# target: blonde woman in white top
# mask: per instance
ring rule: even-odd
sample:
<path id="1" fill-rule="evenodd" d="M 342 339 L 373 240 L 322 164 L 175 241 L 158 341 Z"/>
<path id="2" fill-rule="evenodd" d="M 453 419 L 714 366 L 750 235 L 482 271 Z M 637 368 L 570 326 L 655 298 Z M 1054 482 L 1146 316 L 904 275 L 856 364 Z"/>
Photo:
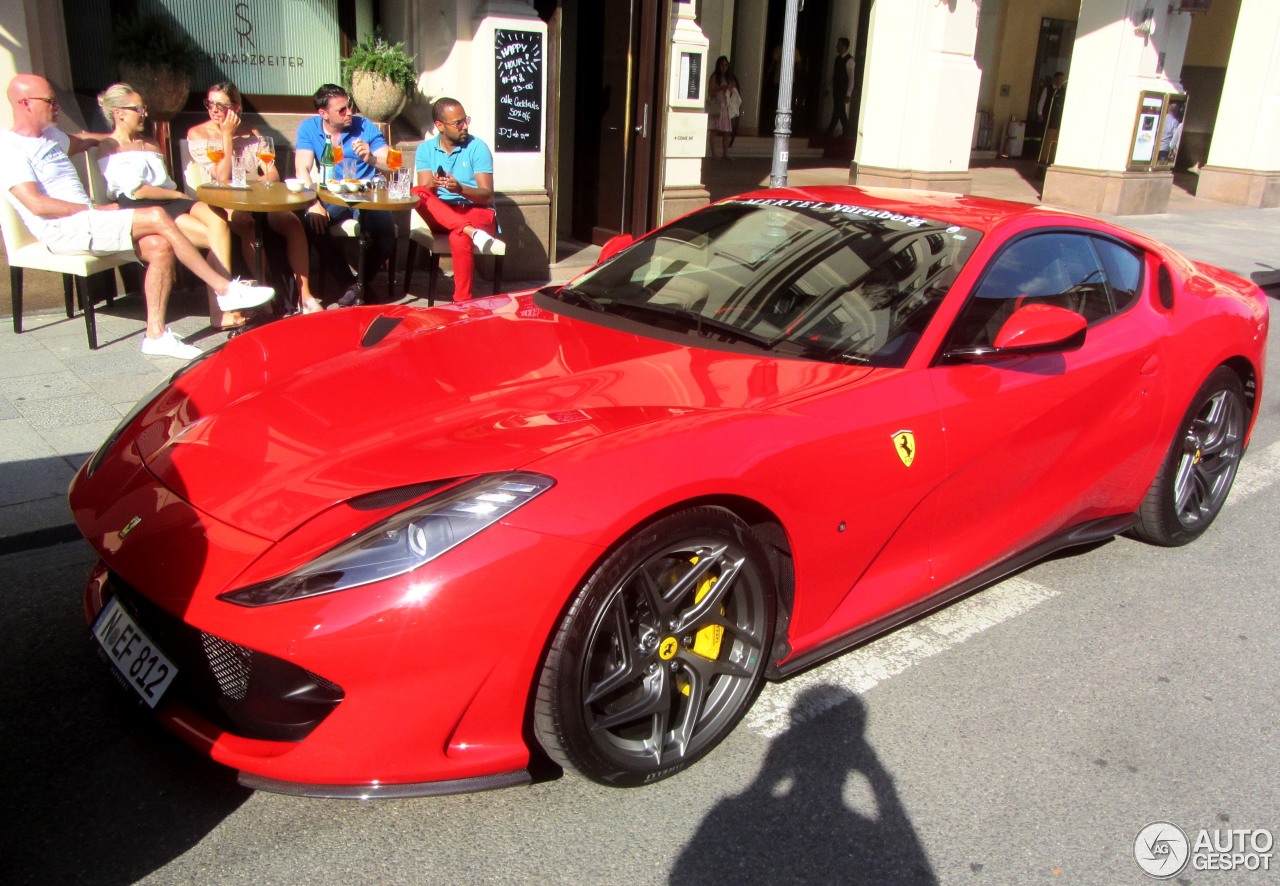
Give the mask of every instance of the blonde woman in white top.
<path id="1" fill-rule="evenodd" d="M 208 263 L 218 274 L 230 276 L 231 233 L 227 220 L 206 204 L 191 200 L 177 188 L 167 169 L 157 143 L 143 134 L 148 113 L 139 93 L 127 84 L 114 84 L 99 95 L 98 100 L 104 114 L 113 127 L 111 135 L 100 142 L 98 148 L 99 164 L 110 191 L 122 207 L 161 206 L 192 243 L 199 248 L 208 250 Z M 244 325 L 247 319 L 237 311 L 221 311 L 215 293 L 210 287 L 208 293 L 210 324 L 218 330 L 234 330 Z"/>

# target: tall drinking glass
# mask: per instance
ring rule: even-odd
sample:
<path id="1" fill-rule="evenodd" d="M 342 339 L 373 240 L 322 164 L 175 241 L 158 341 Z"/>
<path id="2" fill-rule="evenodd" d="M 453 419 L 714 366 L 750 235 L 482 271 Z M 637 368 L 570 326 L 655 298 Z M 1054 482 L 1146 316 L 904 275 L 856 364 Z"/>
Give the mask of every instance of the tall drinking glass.
<path id="1" fill-rule="evenodd" d="M 239 188 L 246 187 L 246 160 L 247 152 L 233 152 L 232 159 L 231 186 Z"/>

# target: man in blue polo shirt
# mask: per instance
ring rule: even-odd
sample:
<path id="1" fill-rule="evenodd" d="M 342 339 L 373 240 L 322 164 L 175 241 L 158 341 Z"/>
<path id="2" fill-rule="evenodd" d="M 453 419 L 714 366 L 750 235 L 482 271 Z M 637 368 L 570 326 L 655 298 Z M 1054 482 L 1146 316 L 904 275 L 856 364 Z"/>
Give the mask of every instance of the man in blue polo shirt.
<path id="1" fill-rule="evenodd" d="M 433 115 L 437 136 L 419 146 L 415 155 L 418 186 L 412 190 L 420 199 L 416 210 L 436 233 L 448 233 L 454 274 L 454 301 L 471 299 L 474 262 L 472 247 L 487 255 L 494 245 L 497 228 L 494 200 L 493 156 L 486 144 L 469 133 L 470 120 L 460 102 L 448 97 L 438 99 L 433 105 Z"/>
<path id="2" fill-rule="evenodd" d="M 342 87 L 327 83 L 314 94 L 317 116 L 307 119 L 298 128 L 296 137 L 295 170 L 306 185 L 311 185 L 310 173 L 314 160 L 323 156 L 326 145 L 341 146 L 344 160 L 350 158 L 356 160 L 356 175 L 366 180 L 380 171 L 389 172 L 385 162 L 389 146 L 378 128 L 365 118 L 354 115 L 350 97 Z M 341 256 L 343 251 L 328 240 L 328 229 L 331 224 L 353 217 L 358 220 L 368 239 L 368 253 L 365 258 L 370 277 L 388 261 L 394 247 L 395 229 L 393 215 L 388 211 L 368 211 L 336 206 L 317 201 L 306 212 L 306 227 L 329 274 L 339 281 L 345 291 L 338 303 L 345 306 L 355 303 L 355 276 Z"/>

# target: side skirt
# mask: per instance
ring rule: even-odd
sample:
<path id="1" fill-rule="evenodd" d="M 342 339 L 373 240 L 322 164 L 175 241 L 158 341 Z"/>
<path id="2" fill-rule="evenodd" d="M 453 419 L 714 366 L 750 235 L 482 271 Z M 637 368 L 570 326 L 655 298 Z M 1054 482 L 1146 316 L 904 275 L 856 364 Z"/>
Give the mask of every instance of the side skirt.
<path id="1" fill-rule="evenodd" d="M 242 771 L 238 772 L 238 783 L 247 788 L 301 797 L 358 800 L 425 797 L 477 792 L 532 783 L 532 777 L 526 769 L 490 775 L 436 782 L 400 784 L 328 785 L 293 782 L 270 778 Z"/>
<path id="2" fill-rule="evenodd" d="M 766 678 L 776 682 L 796 675 L 954 601 L 1011 575 L 1063 549 L 1100 542 L 1127 531 L 1137 521 L 1134 514 L 1104 518 L 1078 525 L 1023 552 L 1015 555 L 964 581 L 944 589 L 921 601 L 833 639 L 821 645 L 782 662 L 772 662 L 766 672 Z"/>

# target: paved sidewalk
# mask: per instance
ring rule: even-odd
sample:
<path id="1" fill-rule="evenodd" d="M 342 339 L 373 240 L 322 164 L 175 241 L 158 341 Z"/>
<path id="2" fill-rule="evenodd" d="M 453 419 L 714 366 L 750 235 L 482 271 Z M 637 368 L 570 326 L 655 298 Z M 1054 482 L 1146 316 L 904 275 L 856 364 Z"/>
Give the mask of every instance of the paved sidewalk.
<path id="1" fill-rule="evenodd" d="M 0 327 L 0 554 L 76 538 L 66 500 L 66 489 L 76 470 L 140 398 L 182 365 L 181 361 L 143 356 L 138 349 L 143 327 L 142 300 L 135 294 L 98 313 L 99 350 L 88 351 L 82 316 L 67 320 L 62 312 L 26 314 L 24 335 L 15 335 L 7 317 Z M 1119 223 L 1168 243 L 1192 258 L 1209 261 L 1270 287 L 1280 283 L 1280 209 L 1249 209 L 1197 199 L 1177 186 L 1169 214 L 1118 218 Z M 1034 182 L 1016 164 L 994 164 L 974 170 L 974 194 L 1038 202 Z M 202 292 L 177 295 L 170 309 L 171 325 L 193 345 L 207 349 L 225 340 L 225 334 L 209 332 Z M 769 161 L 744 159 L 708 169 L 708 185 L 716 197 L 768 184 Z M 791 170 L 790 185 L 847 184 L 848 168 L 817 165 Z M 1280 299 L 1280 289 L 1270 289 L 1271 294 Z"/>

